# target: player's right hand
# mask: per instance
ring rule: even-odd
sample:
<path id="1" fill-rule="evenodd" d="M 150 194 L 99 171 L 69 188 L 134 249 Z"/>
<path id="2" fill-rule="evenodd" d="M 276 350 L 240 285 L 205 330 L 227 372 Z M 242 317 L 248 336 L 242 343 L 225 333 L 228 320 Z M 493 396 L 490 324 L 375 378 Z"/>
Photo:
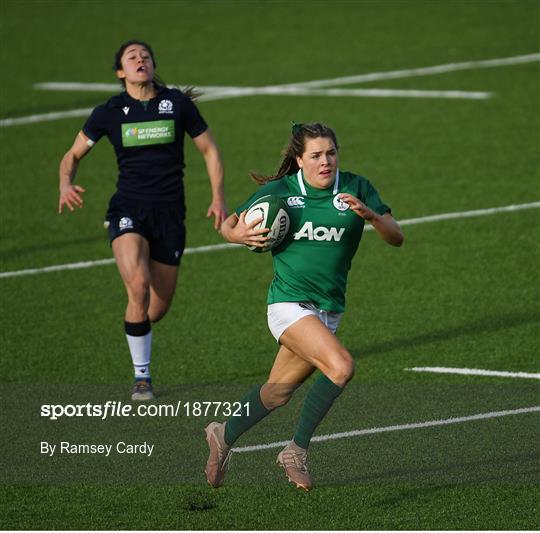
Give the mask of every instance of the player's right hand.
<path id="1" fill-rule="evenodd" d="M 60 194 L 58 208 L 58 213 L 61 214 L 64 206 L 67 206 L 68 209 L 73 212 L 75 207 L 83 208 L 83 200 L 81 194 L 85 192 L 85 190 L 83 187 L 76 185 L 69 185 L 60 189 Z"/>
<path id="2" fill-rule="evenodd" d="M 266 242 L 270 239 L 265 235 L 269 232 L 269 228 L 257 228 L 255 227 L 263 221 L 263 217 L 258 218 L 247 224 L 245 221 L 246 211 L 243 211 L 239 216 L 238 222 L 235 227 L 234 230 L 236 242 L 247 245 L 247 246 L 264 247 Z"/>

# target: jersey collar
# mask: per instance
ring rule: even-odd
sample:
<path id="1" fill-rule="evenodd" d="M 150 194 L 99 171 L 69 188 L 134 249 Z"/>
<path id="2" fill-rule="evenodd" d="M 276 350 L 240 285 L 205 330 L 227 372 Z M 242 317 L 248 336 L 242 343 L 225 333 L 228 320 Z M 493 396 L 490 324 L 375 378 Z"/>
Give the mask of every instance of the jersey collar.
<path id="1" fill-rule="evenodd" d="M 147 101 L 149 102 L 154 100 L 165 95 L 161 94 L 169 88 L 162 86 L 156 86 L 155 88 L 156 92 L 155 96 Z M 128 92 L 125 89 L 121 94 L 122 97 L 123 95 L 124 100 L 130 102 L 140 102 L 140 100 L 138 100 L 130 96 Z"/>
<path id="2" fill-rule="evenodd" d="M 297 173 L 297 179 L 299 187 L 301 191 L 302 195 L 307 196 L 307 192 L 306 187 L 304 182 L 303 173 L 302 169 L 299 169 Z M 333 187 L 333 195 L 337 194 L 339 190 L 339 167 L 336 171 L 336 175 Z"/>

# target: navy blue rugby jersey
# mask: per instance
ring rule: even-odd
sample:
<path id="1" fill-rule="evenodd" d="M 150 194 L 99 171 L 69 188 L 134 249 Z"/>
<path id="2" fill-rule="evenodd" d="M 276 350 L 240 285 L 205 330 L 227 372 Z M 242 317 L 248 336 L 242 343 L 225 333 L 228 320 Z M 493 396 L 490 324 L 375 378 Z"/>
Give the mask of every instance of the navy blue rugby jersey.
<path id="1" fill-rule="evenodd" d="M 161 88 L 155 97 L 145 102 L 134 99 L 126 91 L 111 98 L 106 103 L 95 108 L 82 129 L 85 135 L 95 143 L 106 134 L 115 150 L 119 171 L 117 186 L 119 195 L 127 199 L 142 202 L 161 202 L 178 201 L 183 205 L 184 136 L 186 131 L 192 139 L 203 133 L 208 127 L 194 103 L 178 89 Z"/>

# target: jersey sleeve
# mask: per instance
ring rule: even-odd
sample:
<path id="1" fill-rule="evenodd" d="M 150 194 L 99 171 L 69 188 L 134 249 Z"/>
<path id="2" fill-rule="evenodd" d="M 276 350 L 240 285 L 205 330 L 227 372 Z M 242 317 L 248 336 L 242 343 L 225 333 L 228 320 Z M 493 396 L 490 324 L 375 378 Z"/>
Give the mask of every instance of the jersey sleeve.
<path id="1" fill-rule="evenodd" d="M 94 109 L 84 125 L 82 129 L 83 133 L 92 141 L 95 143 L 102 137 L 108 133 L 107 124 L 107 112 L 105 106 L 101 105 Z"/>
<path id="2" fill-rule="evenodd" d="M 182 95 L 182 110 L 180 119 L 184 130 L 188 133 L 191 138 L 194 138 L 203 133 L 208 129 L 208 126 L 198 109 L 189 97 Z"/>
<path id="3" fill-rule="evenodd" d="M 391 209 L 388 205 L 384 203 L 380 197 L 378 192 L 368 180 L 366 180 L 360 184 L 359 198 L 371 209 L 380 215 L 384 215 L 386 213 L 391 213 Z"/>
<path id="4" fill-rule="evenodd" d="M 282 184 L 280 179 L 275 181 L 271 181 L 261 186 L 243 203 L 239 207 L 235 209 L 235 212 L 238 216 L 243 211 L 247 210 L 257 199 L 270 194 L 275 194 L 279 195 L 279 193 L 282 189 Z"/>
<path id="5" fill-rule="evenodd" d="M 239 216 L 242 212 L 246 210 L 259 198 L 265 195 L 264 190 L 262 193 L 261 191 L 262 187 L 261 187 L 246 200 L 245 202 L 235 209 L 235 213 Z"/>

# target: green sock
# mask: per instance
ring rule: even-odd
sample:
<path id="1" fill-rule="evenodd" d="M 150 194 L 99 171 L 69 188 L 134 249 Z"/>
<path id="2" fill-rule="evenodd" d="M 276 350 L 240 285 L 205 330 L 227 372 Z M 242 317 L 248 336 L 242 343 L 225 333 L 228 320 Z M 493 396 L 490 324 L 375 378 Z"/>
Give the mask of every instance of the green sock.
<path id="1" fill-rule="evenodd" d="M 226 421 L 224 438 L 227 445 L 232 446 L 237 439 L 245 432 L 269 414 L 271 411 L 266 408 L 261 401 L 260 392 L 262 385 L 257 385 L 244 396 L 240 402 L 242 406 L 240 416 L 232 416 Z M 247 410 L 245 406 L 247 404 L 250 406 Z"/>
<path id="2" fill-rule="evenodd" d="M 294 442 L 302 448 L 307 449 L 313 434 L 316 428 L 327 413 L 335 400 L 342 392 L 343 388 L 335 385 L 327 376 L 323 375 L 317 379 L 308 392 L 304 403 L 294 437 Z"/>

